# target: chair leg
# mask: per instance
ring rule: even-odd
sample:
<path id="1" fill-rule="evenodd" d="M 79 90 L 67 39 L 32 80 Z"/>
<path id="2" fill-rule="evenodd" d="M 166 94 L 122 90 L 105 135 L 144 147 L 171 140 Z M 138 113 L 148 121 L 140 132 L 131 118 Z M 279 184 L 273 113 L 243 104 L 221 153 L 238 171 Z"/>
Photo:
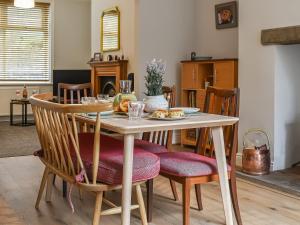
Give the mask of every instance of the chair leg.
<path id="1" fill-rule="evenodd" d="M 47 187 L 46 192 L 46 202 L 51 202 L 52 189 L 53 185 L 53 180 L 54 174 L 49 172 L 48 173 Z"/>
<path id="2" fill-rule="evenodd" d="M 63 198 L 66 198 L 67 196 L 67 182 L 63 180 L 62 187 L 63 185 Z"/>
<path id="3" fill-rule="evenodd" d="M 202 200 L 201 193 L 201 186 L 200 184 L 196 184 L 195 187 L 196 198 L 199 211 L 203 210 Z"/>
<path id="4" fill-rule="evenodd" d="M 56 177 L 56 175 L 54 175 L 53 180 L 53 185 L 55 185 Z"/>
<path id="5" fill-rule="evenodd" d="M 37 209 L 39 208 L 39 204 L 44 190 L 45 186 L 46 185 L 49 172 L 49 169 L 46 167 L 44 171 L 40 186 L 39 192 L 38 195 L 35 206 L 36 210 Z"/>
<path id="6" fill-rule="evenodd" d="M 140 185 L 136 185 L 136 189 L 137 199 L 139 206 L 140 214 L 142 222 L 142 225 L 146 225 L 148 224 L 147 222 L 147 218 L 144 202 L 142 193 Z"/>
<path id="7" fill-rule="evenodd" d="M 153 201 L 153 179 L 146 181 L 147 195 L 147 216 L 148 222 L 151 222 L 152 221 L 152 217 Z"/>
<path id="8" fill-rule="evenodd" d="M 190 191 L 191 185 L 189 180 L 186 180 L 183 185 L 182 197 L 183 201 L 183 225 L 189 225 L 190 223 Z"/>
<path id="9" fill-rule="evenodd" d="M 242 225 L 242 221 L 239 206 L 238 201 L 237 190 L 236 181 L 236 177 L 235 172 L 232 172 L 231 175 L 231 177 L 229 181 L 230 191 L 232 202 L 233 207 L 236 219 L 238 225 Z"/>
<path id="10" fill-rule="evenodd" d="M 175 181 L 174 181 L 170 179 L 169 179 L 173 195 L 175 201 L 178 201 L 179 199 L 178 193 L 177 190 Z"/>
<path id="11" fill-rule="evenodd" d="M 98 192 L 97 194 L 96 192 L 96 197 L 95 206 L 93 218 L 93 225 L 99 225 L 101 213 L 101 209 L 103 196 L 103 192 Z"/>

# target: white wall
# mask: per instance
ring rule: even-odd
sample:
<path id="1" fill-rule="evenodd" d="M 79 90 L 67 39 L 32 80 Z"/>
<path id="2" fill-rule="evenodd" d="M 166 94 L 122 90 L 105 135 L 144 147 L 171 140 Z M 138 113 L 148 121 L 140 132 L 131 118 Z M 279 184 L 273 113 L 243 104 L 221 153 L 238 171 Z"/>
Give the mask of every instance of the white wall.
<path id="1" fill-rule="evenodd" d="M 57 70 L 70 69 L 89 69 L 87 63 L 90 59 L 91 53 L 91 0 L 55 0 L 54 5 L 54 57 L 54 63 L 53 68 Z"/>
<path id="2" fill-rule="evenodd" d="M 103 10 L 113 7 L 118 6 L 120 10 L 121 26 L 120 34 L 121 36 L 121 41 L 120 45 L 121 49 L 120 51 L 116 51 L 105 53 L 105 58 L 109 54 L 116 55 L 116 54 L 120 56 L 124 53 L 125 59 L 129 59 L 128 72 L 134 72 L 135 62 L 135 0 L 92 0 L 91 22 L 92 26 L 91 35 L 92 33 L 91 39 L 91 43 L 92 49 L 91 53 L 100 52 L 101 23 L 100 22 L 101 17 Z"/>
<path id="3" fill-rule="evenodd" d="M 275 119 L 275 79 L 276 57 L 276 46 L 262 46 L 260 40 L 261 30 L 271 28 L 296 25 L 300 25 L 300 16 L 298 9 L 300 6 L 300 1 L 296 0 L 290 0 L 288 4 L 285 0 L 250 0 L 239 0 L 239 84 L 241 91 L 240 120 L 240 140 L 244 132 L 250 128 L 256 127 L 261 128 L 268 132 L 270 136 L 272 145 L 272 154 L 274 149 Z M 281 169 L 283 165 L 277 164 L 280 162 L 274 161 L 274 169 Z M 274 160 L 274 153 L 272 157 Z"/>
<path id="4" fill-rule="evenodd" d="M 195 49 L 195 40 L 196 34 L 195 29 L 195 25 L 196 2 L 193 0 L 186 1 L 178 0 L 150 0 L 137 0 L 137 35 L 137 66 L 136 79 L 138 88 L 137 92 L 142 97 L 145 90 L 144 83 L 144 77 L 146 74 L 146 63 L 150 61 L 154 58 L 166 60 L 167 68 L 165 79 L 165 85 L 172 85 L 176 84 L 179 91 L 180 61 L 190 56 L 190 52 Z"/>
<path id="5" fill-rule="evenodd" d="M 215 58 L 238 58 L 238 28 L 220 29 L 216 29 L 215 20 L 215 5 L 221 3 L 228 2 L 228 0 L 196 0 L 196 10 L 197 8 L 196 17 L 196 46 L 195 44 L 197 55 L 206 56 L 211 56 Z"/>
<path id="6" fill-rule="evenodd" d="M 86 64 L 90 58 L 91 52 L 91 30 L 90 26 L 91 8 L 91 4 L 90 0 L 41 0 L 42 2 L 51 2 L 52 16 L 53 36 L 52 47 L 52 53 L 53 59 L 52 68 L 61 70 L 66 69 L 89 69 L 88 65 Z M 11 86 L 1 86 L 0 82 L 0 105 L 4 107 L 0 107 L 0 116 L 4 116 L 9 115 L 9 105 L 10 99 L 15 97 L 16 90 L 22 90 L 22 85 L 18 86 L 17 85 Z M 28 85 L 29 93 L 33 90 L 37 90 L 41 92 L 52 92 L 52 85 Z M 16 108 L 16 115 L 21 111 Z"/>
<path id="7" fill-rule="evenodd" d="M 299 102 L 300 91 L 299 87 L 300 81 L 300 66 L 299 62 L 300 54 L 300 45 L 291 45 L 289 46 L 280 46 L 276 47 L 276 58 L 275 81 L 275 114 L 274 155 L 274 159 L 277 167 L 282 168 L 290 167 L 294 163 L 300 161 L 300 151 L 299 153 L 300 145 L 299 137 L 300 131 L 300 100 Z"/>

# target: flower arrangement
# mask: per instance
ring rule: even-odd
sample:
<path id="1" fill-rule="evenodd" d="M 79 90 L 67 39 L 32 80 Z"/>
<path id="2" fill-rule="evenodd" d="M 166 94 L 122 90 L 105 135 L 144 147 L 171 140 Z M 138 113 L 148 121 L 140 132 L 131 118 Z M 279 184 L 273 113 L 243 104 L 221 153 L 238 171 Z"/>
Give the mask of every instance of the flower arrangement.
<path id="1" fill-rule="evenodd" d="M 162 95 L 162 89 L 163 81 L 164 83 L 163 77 L 166 71 L 166 63 L 161 60 L 158 60 L 154 59 L 149 63 L 147 65 L 147 69 L 146 67 L 147 74 L 145 77 L 145 81 L 146 81 L 145 85 L 147 90 L 148 91 L 144 93 L 148 96 L 155 96 Z"/>

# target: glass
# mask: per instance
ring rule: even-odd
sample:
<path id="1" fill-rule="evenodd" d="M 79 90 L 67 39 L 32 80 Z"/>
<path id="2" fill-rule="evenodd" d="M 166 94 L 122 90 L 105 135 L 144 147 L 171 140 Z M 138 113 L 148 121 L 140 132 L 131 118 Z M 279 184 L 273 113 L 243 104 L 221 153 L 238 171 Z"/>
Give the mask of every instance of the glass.
<path id="1" fill-rule="evenodd" d="M 81 99 L 81 103 L 84 105 L 88 104 L 88 97 L 82 97 Z"/>
<path id="2" fill-rule="evenodd" d="M 16 98 L 19 99 L 21 98 L 21 91 L 20 90 L 16 90 Z"/>
<path id="3" fill-rule="evenodd" d="M 98 101 L 103 100 L 108 100 L 109 99 L 109 95 L 107 94 L 99 94 L 98 93 L 97 98 Z"/>
<path id="4" fill-rule="evenodd" d="M 140 117 L 142 117 L 145 105 L 142 101 L 129 101 L 128 106 L 128 112 L 129 120 L 137 120 L 142 118 Z"/>
<path id="5" fill-rule="evenodd" d="M 94 97 L 82 97 L 81 99 L 81 103 L 85 105 L 88 104 L 93 104 L 97 103 L 96 100 L 96 98 Z"/>
<path id="6" fill-rule="evenodd" d="M 122 94 L 129 94 L 131 93 L 131 89 L 132 81 L 130 80 L 120 80 L 120 90 Z"/>

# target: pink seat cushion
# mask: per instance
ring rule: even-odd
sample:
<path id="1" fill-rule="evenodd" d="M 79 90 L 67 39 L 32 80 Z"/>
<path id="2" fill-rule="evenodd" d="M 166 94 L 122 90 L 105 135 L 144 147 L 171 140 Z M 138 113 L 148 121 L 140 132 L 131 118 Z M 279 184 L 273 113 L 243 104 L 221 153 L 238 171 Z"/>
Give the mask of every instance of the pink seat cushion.
<path id="1" fill-rule="evenodd" d="M 161 153 L 157 155 L 160 157 L 161 168 L 161 172 L 166 173 L 172 175 L 183 177 L 190 177 L 203 176 L 217 174 L 217 164 L 215 159 L 188 152 L 167 152 L 165 153 Z M 228 166 L 228 172 L 232 169 Z"/>
<path id="2" fill-rule="evenodd" d="M 165 152 L 169 151 L 165 148 L 165 147 L 158 144 L 155 144 L 147 141 L 136 139 L 135 142 L 135 147 L 137 147 L 149 152 L 153 153 L 154 154 Z"/>
<path id="3" fill-rule="evenodd" d="M 104 183 L 109 184 L 122 184 L 123 164 L 123 149 L 124 145 L 123 142 L 110 137 L 109 136 L 101 135 L 100 144 L 100 160 L 99 164 L 97 180 Z M 139 148 L 134 148 L 133 169 L 133 182 L 136 182 L 148 180 L 158 176 L 160 168 L 160 162 L 159 157 L 149 152 L 147 152 Z M 94 133 L 83 133 L 79 135 L 80 151 L 81 157 L 85 166 L 88 176 L 91 180 L 92 175 L 93 155 L 93 147 Z M 75 153 L 72 149 L 72 158 L 76 161 Z"/>

